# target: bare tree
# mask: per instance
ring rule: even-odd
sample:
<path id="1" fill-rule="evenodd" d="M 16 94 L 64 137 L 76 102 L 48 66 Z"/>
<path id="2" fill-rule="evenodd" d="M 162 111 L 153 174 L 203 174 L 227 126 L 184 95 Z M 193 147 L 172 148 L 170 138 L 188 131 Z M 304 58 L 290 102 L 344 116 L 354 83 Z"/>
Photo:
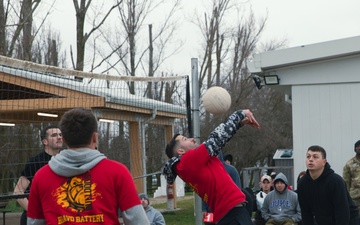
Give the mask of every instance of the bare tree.
<path id="1" fill-rule="evenodd" d="M 6 33 L 6 15 L 8 10 L 7 7 L 4 7 L 4 0 L 0 0 L 0 55 L 6 55 L 7 48 Z M 8 6 L 9 4 L 5 5 Z"/>
<path id="2" fill-rule="evenodd" d="M 179 7 L 179 0 L 174 0 L 168 12 L 164 16 L 161 23 L 154 25 L 148 23 L 148 36 L 146 33 L 145 25 L 147 18 L 151 16 L 157 8 L 166 2 L 162 0 L 150 1 L 151 0 L 140 1 L 126 0 L 118 7 L 119 15 L 119 19 L 121 22 L 121 26 L 117 26 L 113 35 L 109 35 L 109 31 L 103 32 L 105 41 L 111 49 L 111 53 L 107 55 L 113 57 L 109 57 L 105 60 L 108 65 L 108 67 L 116 71 L 120 74 L 131 76 L 136 76 L 137 73 L 145 74 L 149 76 L 153 76 L 163 62 L 169 57 L 177 52 L 180 47 L 175 47 L 173 51 L 167 52 L 166 49 L 173 37 L 176 27 L 176 22 L 172 18 Z M 133 82 L 128 83 L 130 93 L 135 93 L 135 87 Z M 146 42 L 145 35 L 149 37 Z M 181 46 L 181 42 L 176 46 Z M 102 53 L 99 55 L 106 55 Z M 112 55 L 114 52 L 116 56 Z M 148 43 L 146 45 L 142 43 Z"/>
<path id="3" fill-rule="evenodd" d="M 228 45 L 224 45 L 225 39 L 228 34 L 230 27 L 226 27 L 223 21 L 229 11 L 232 7 L 231 4 L 231 0 L 222 0 L 218 1 L 212 0 L 212 7 L 209 13 L 205 12 L 202 18 L 198 14 L 195 22 L 199 27 L 204 39 L 204 46 L 203 53 L 201 57 L 200 66 L 199 89 L 200 91 L 205 83 L 208 88 L 214 85 L 221 85 L 220 76 L 220 69 L 222 65 L 222 59 L 227 53 L 228 49 Z M 212 71 L 215 67 L 215 72 Z"/>
<path id="4" fill-rule="evenodd" d="M 203 21 L 199 16 L 197 22 L 204 38 L 204 46 L 200 70 L 200 79 L 199 86 L 200 96 L 204 89 L 215 85 L 225 87 L 229 92 L 232 98 L 232 106 L 228 113 L 231 113 L 240 108 L 248 108 L 252 109 L 262 125 L 261 130 L 256 130 L 244 128 L 239 131 L 241 138 L 230 141 L 224 149 L 225 153 L 231 153 L 235 158 L 236 166 L 239 170 L 243 167 L 252 166 L 261 161 L 262 163 L 280 147 L 291 147 L 292 134 L 291 113 L 291 106 L 285 102 L 284 95 L 269 88 L 264 88 L 260 91 L 257 90 L 247 69 L 246 63 L 254 52 L 259 44 L 259 40 L 266 23 L 266 17 L 258 21 L 255 19 L 255 15 L 251 12 L 247 15 L 241 15 L 234 6 L 236 3 L 230 0 L 223 0 L 221 1 L 213 1 L 212 7 L 210 13 L 206 13 Z M 224 120 L 227 115 L 217 116 L 213 116 L 203 111 L 206 115 L 201 126 L 201 139 L 204 139 L 209 132 L 218 124 Z M 272 49 L 283 47 L 284 41 L 274 41 L 266 45 L 267 48 Z M 274 115 L 274 119 L 270 121 L 261 118 L 267 118 L 268 114 Z M 226 23 L 228 15 L 232 15 L 232 23 Z M 238 20 L 235 19 L 233 15 L 238 15 Z"/>
<path id="5" fill-rule="evenodd" d="M 8 1 L 0 0 L 0 54 L 2 55 L 30 61 L 32 60 L 32 50 L 34 41 L 36 38 L 38 33 L 42 26 L 45 22 L 48 16 L 53 5 L 50 5 L 46 11 L 44 11 L 43 18 L 40 18 L 37 28 L 34 24 L 34 12 L 37 10 L 41 3 L 42 2 L 38 0 Z"/>
<path id="6" fill-rule="evenodd" d="M 83 71 L 84 69 L 85 49 L 86 43 L 91 35 L 101 27 L 105 22 L 113 10 L 120 5 L 122 1 L 118 1 L 107 10 L 104 16 L 99 19 L 95 18 L 90 31 L 84 33 L 85 25 L 85 21 L 87 14 L 89 8 L 93 0 L 73 0 L 73 2 L 76 14 L 76 37 L 77 43 L 76 48 L 77 46 L 76 53 L 76 65 L 72 57 L 72 62 L 75 70 Z M 81 80 L 83 78 L 75 78 Z M 73 54 L 71 51 L 71 57 Z"/>
<path id="7" fill-rule="evenodd" d="M 41 64 L 67 68 L 66 60 L 67 60 L 65 51 L 62 51 L 62 43 L 60 33 L 53 30 L 51 26 L 46 27 L 48 28 L 42 28 L 40 32 L 34 42 L 31 54 L 32 56 L 31 61 Z"/>
<path id="8" fill-rule="evenodd" d="M 7 56 L 12 56 L 13 52 L 15 49 L 16 44 L 21 35 L 21 32 L 23 32 L 22 41 L 21 45 L 19 42 L 18 46 L 23 50 L 19 51 L 18 52 L 18 58 L 30 61 L 31 57 L 31 50 L 33 38 L 32 32 L 33 18 L 33 14 L 35 10 L 36 10 L 40 3 L 40 1 L 24 0 L 21 5 L 20 15 L 19 18 L 18 22 L 15 26 L 16 28 L 14 32 L 13 36 L 10 41 L 9 50 L 8 48 Z"/>
<path id="9" fill-rule="evenodd" d="M 21 12 L 21 18 L 23 22 L 23 38 L 22 36 L 23 42 L 23 59 L 29 61 L 31 60 L 31 51 L 33 39 L 32 34 L 33 17 L 32 14 L 32 0 L 24 0 L 22 5 Z M 39 0 L 35 3 L 38 5 Z"/>

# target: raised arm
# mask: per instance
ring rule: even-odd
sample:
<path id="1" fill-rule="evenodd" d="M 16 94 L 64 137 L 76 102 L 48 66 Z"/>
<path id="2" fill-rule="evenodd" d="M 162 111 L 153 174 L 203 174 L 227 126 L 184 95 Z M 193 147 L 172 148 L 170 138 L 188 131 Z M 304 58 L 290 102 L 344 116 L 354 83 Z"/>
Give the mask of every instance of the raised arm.
<path id="1" fill-rule="evenodd" d="M 227 118 L 225 122 L 222 123 L 211 132 L 208 138 L 204 143 L 208 151 L 211 156 L 218 155 L 220 151 L 225 145 L 233 136 L 241 126 L 245 125 L 249 125 L 255 128 L 259 128 L 260 126 L 253 115 L 251 111 L 247 109 L 243 110 L 239 110 L 235 112 Z"/>

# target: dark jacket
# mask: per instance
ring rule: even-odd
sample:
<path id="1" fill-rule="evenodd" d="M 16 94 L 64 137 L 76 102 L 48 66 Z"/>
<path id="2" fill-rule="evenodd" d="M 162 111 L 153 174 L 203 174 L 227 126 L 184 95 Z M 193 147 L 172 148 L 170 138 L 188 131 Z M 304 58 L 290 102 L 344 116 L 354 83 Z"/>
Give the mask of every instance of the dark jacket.
<path id="1" fill-rule="evenodd" d="M 307 169 L 306 174 L 301 178 L 298 184 L 298 196 L 301 209 L 303 224 L 310 225 L 314 225 L 314 219 L 318 225 L 348 225 L 351 220 L 358 220 L 358 211 L 357 207 L 351 199 L 348 192 L 344 181 L 341 176 L 337 174 L 331 169 L 329 164 L 326 163 L 323 173 L 315 180 L 312 179 Z"/>

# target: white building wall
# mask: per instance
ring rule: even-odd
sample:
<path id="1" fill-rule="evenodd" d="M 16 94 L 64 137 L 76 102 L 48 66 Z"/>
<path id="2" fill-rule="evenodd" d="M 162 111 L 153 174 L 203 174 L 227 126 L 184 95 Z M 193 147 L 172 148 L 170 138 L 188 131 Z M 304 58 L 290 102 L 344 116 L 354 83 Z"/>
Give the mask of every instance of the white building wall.
<path id="1" fill-rule="evenodd" d="M 342 169 L 347 160 L 354 156 L 354 144 L 360 137 L 360 36 L 356 36 L 332 41 L 255 54 L 252 61 L 248 66 L 251 73 L 261 76 L 268 75 L 279 75 L 279 84 L 270 87 L 283 92 L 291 97 L 293 117 L 293 136 L 294 178 L 298 175 L 300 171 L 306 170 L 305 157 L 308 147 L 312 145 L 320 145 L 326 149 L 328 161 L 337 174 L 342 175 Z"/>
<path id="2" fill-rule="evenodd" d="M 166 177 L 162 175 L 160 176 L 161 182 L 160 180 L 161 184 L 154 193 L 154 198 L 164 196 L 168 195 L 167 194 L 166 190 L 167 186 L 167 182 L 165 178 Z M 176 197 L 181 197 L 185 196 L 185 182 L 178 176 L 177 176 L 175 181 L 176 187 Z"/>
<path id="3" fill-rule="evenodd" d="M 342 176 L 342 169 L 347 160 L 354 156 L 354 143 L 360 139 L 360 83 L 340 83 L 336 84 L 326 84 L 302 85 L 292 86 L 293 121 L 294 167 L 294 174 L 296 178 L 301 170 L 306 170 L 305 159 L 307 148 L 312 145 L 320 145 L 326 150 L 328 161 L 336 173 Z"/>

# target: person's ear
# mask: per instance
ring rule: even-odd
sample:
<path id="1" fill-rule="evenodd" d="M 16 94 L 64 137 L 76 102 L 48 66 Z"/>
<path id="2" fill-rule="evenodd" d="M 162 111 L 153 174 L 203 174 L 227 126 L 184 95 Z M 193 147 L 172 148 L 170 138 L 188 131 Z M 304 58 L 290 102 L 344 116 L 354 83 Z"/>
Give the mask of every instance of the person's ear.
<path id="1" fill-rule="evenodd" d="M 45 147 L 48 143 L 47 139 L 43 139 L 42 142 L 42 143 Z"/>
<path id="2" fill-rule="evenodd" d="M 97 132 L 93 132 L 92 139 L 91 140 L 91 144 L 94 144 L 95 148 L 96 149 L 97 149 L 98 141 L 98 133 Z"/>
<path id="3" fill-rule="evenodd" d="M 185 150 L 181 148 L 178 148 L 180 149 L 176 149 L 178 150 L 176 151 L 178 155 L 181 155 L 185 153 Z"/>

